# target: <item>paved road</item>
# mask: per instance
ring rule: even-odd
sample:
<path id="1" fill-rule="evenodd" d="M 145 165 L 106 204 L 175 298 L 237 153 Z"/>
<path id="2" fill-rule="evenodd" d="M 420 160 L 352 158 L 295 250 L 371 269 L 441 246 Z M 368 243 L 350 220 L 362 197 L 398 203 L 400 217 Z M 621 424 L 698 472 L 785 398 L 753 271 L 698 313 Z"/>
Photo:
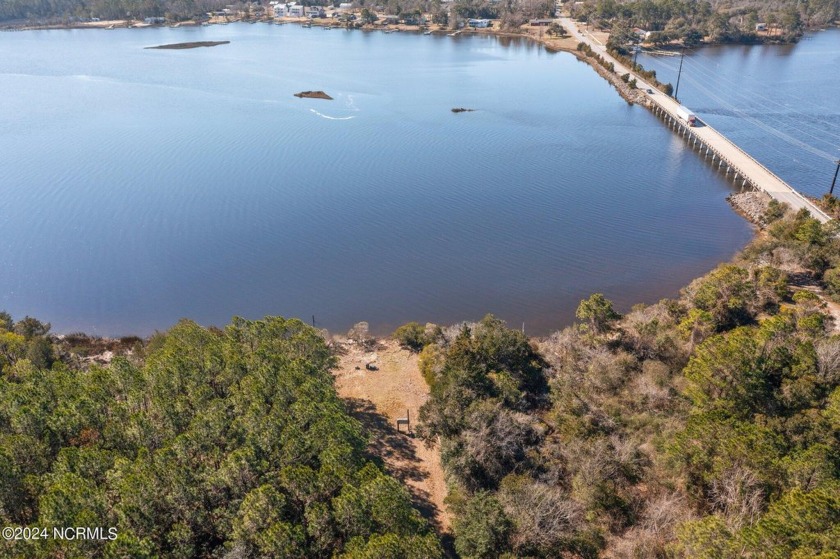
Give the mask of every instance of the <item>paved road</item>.
<path id="1" fill-rule="evenodd" d="M 692 133 L 720 155 L 737 171 L 740 177 L 745 177 L 755 186 L 780 202 L 786 203 L 795 209 L 805 208 L 822 223 L 829 221 L 830 217 L 822 211 L 812 202 L 803 196 L 719 132 L 704 122 L 699 126 L 692 128 Z M 652 90 L 652 94 L 645 93 L 650 100 L 673 117 L 677 118 L 676 110 L 679 105 L 674 99 L 664 94 L 638 76 L 608 53 L 605 45 L 587 32 L 578 30 L 578 24 L 566 17 L 560 17 L 558 22 L 578 40 L 589 44 L 592 49 L 614 64 L 616 73 L 622 74 L 629 73 L 636 78 L 638 87 L 644 92 Z"/>

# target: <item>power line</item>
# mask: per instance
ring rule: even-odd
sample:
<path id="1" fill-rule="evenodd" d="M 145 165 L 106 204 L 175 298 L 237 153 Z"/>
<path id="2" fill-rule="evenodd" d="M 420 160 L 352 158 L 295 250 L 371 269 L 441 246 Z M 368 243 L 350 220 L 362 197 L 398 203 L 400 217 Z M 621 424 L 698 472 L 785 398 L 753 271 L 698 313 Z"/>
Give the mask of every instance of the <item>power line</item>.
<path id="1" fill-rule="evenodd" d="M 691 75 L 691 73 L 687 73 L 686 79 L 694 85 L 699 90 L 703 92 L 709 97 L 719 103 L 722 107 L 730 110 L 738 116 L 773 135 L 787 142 L 828 161 L 834 161 L 834 157 L 829 153 L 771 126 L 765 122 L 750 115 L 712 92 L 702 83 Z M 791 127 L 802 136 L 806 136 L 821 143 L 830 144 L 824 137 L 818 137 L 807 131 L 796 127 Z M 670 70 L 674 69 L 666 65 Z"/>
<path id="2" fill-rule="evenodd" d="M 728 82 L 732 87 L 728 95 L 732 97 L 736 97 L 750 101 L 760 99 L 766 102 L 777 106 L 784 110 L 785 115 L 793 117 L 798 115 L 801 119 L 799 124 L 816 131 L 819 136 L 815 136 L 805 131 L 801 128 L 791 127 L 801 131 L 819 141 L 828 143 L 833 146 L 833 143 L 825 141 L 826 136 L 830 136 L 840 140 L 840 134 L 816 126 L 807 122 L 809 115 L 774 100 L 752 92 L 749 94 L 738 93 L 738 89 L 742 88 L 741 84 L 728 79 L 713 71 L 702 66 L 695 66 L 690 63 L 691 71 L 695 73 L 699 73 L 708 78 L 711 83 L 716 80 L 719 82 Z"/>
<path id="3" fill-rule="evenodd" d="M 833 146 L 833 142 L 827 141 L 826 136 L 840 139 L 840 135 L 829 130 L 810 124 L 807 120 L 810 116 L 783 104 L 754 92 L 747 94 L 738 93 L 738 89 L 742 89 L 741 85 L 712 70 L 699 64 L 694 64 L 690 57 L 688 61 L 690 70 L 687 74 L 688 81 L 694 81 L 690 75 L 700 73 L 707 78 L 709 82 L 728 82 L 731 86 L 728 97 L 734 97 L 749 101 L 760 99 L 784 109 L 786 115 L 792 117 L 799 115 L 801 119 L 799 124 L 814 131 L 818 136 L 799 127 L 788 125 L 788 128 L 792 128 L 816 140 Z M 659 64 L 673 71 L 677 71 L 674 67 L 660 60 Z"/>
<path id="4" fill-rule="evenodd" d="M 823 112 L 835 110 L 834 108 L 824 106 L 813 102 L 813 100 L 800 97 L 792 93 L 786 93 L 786 96 L 799 102 L 799 104 L 812 106 L 820 112 Z M 700 49 L 692 54 L 691 60 L 703 59 L 709 62 L 715 66 L 721 66 Z M 759 94 L 757 96 L 773 103 L 783 106 L 782 104 L 772 99 Z M 760 85 L 764 85 L 756 80 L 745 75 L 743 79 L 749 79 L 754 83 Z M 732 83 L 734 83 L 721 74 L 719 74 L 721 78 Z"/>
<path id="5" fill-rule="evenodd" d="M 740 109 L 729 104 L 720 97 L 716 95 L 709 90 L 698 81 L 687 77 L 695 86 L 702 91 L 709 97 L 715 100 L 722 105 L 727 107 L 743 119 L 748 121 L 771 134 L 787 142 L 826 160 L 834 162 L 834 158 L 831 154 L 812 146 L 811 145 L 769 125 L 765 122 L 748 114 Z"/>

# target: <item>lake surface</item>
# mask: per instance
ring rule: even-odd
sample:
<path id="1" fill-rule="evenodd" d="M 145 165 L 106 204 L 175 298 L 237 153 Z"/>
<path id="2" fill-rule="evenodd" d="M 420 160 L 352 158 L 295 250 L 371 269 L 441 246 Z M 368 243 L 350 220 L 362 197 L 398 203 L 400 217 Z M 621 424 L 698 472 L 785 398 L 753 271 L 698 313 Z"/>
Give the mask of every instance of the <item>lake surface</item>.
<path id="1" fill-rule="evenodd" d="M 828 191 L 840 156 L 840 29 L 834 28 L 807 34 L 797 45 L 727 46 L 708 47 L 686 52 L 679 92 L 680 101 L 694 110 L 698 115 L 738 144 L 800 192 L 819 197 Z M 640 54 L 637 61 L 647 68 L 656 69 L 659 80 L 676 84 L 679 66 L 679 56 L 655 56 Z"/>
<path id="2" fill-rule="evenodd" d="M 181 29 L 81 30 L 0 33 L 0 155 L 0 306 L 19 318 L 27 314 L 52 322 L 54 330 L 119 335 L 167 328 L 182 316 L 219 326 L 235 315 L 257 318 L 269 313 L 299 317 L 338 332 L 363 319 L 378 333 L 410 320 L 450 323 L 494 313 L 531 334 L 543 334 L 571 322 L 579 300 L 598 290 L 617 302 L 620 309 L 668 296 L 741 248 L 751 238 L 751 229 L 724 201 L 733 188 L 645 109 L 629 106 L 593 70 L 566 53 L 551 54 L 531 44 L 485 37 L 457 38 L 244 24 Z M 143 50 L 145 46 L 199 40 L 231 40 L 229 45 L 190 50 Z M 296 99 L 293 92 L 322 88 L 336 100 Z M 452 114 L 452 107 L 475 107 L 476 112 Z"/>

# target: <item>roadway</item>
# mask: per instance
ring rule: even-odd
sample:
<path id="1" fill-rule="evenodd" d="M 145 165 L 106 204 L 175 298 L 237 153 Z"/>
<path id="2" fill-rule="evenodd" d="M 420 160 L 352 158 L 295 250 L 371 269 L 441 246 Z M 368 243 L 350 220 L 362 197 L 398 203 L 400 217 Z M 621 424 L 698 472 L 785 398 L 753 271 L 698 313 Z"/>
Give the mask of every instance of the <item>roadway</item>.
<path id="1" fill-rule="evenodd" d="M 805 208 L 818 220 L 823 223 L 832 219 L 810 201 L 714 128 L 701 121 L 701 125 L 690 128 L 692 134 L 715 152 L 743 178 L 778 201 L 785 203 L 797 210 Z M 592 49 L 614 65 L 616 74 L 630 73 L 637 81 L 637 85 L 652 103 L 679 121 L 677 110 L 679 103 L 654 87 L 609 54 L 605 45 L 589 33 L 579 31 L 577 23 L 567 17 L 559 17 L 559 24 L 577 40 L 587 43 Z M 648 89 L 654 93 L 647 93 Z"/>

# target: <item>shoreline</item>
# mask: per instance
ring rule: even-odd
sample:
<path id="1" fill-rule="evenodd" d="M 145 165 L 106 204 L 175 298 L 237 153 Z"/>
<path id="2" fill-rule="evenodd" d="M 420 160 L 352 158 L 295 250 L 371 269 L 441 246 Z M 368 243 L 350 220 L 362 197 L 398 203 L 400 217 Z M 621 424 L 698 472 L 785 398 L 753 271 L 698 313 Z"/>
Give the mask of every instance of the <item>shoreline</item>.
<path id="1" fill-rule="evenodd" d="M 447 35 L 452 37 L 483 35 L 506 39 L 528 40 L 552 53 L 565 52 L 572 54 L 580 61 L 587 64 L 612 85 L 620 96 L 630 104 L 641 104 L 647 107 L 645 96 L 624 82 L 619 75 L 606 69 L 585 53 L 577 49 L 578 43 L 571 34 L 560 37 L 548 36 L 544 27 L 534 27 L 524 24 L 517 30 L 506 30 L 494 27 L 484 28 L 476 28 L 466 27 L 454 30 L 440 24 L 425 26 L 400 24 L 390 25 L 378 23 L 358 25 L 342 24 L 330 18 L 283 17 L 279 19 L 265 18 L 250 20 L 242 19 L 214 18 L 206 22 L 191 20 L 169 24 L 154 24 L 129 20 L 110 20 L 95 22 L 83 22 L 44 24 L 14 24 L 7 27 L 0 25 L 0 31 L 22 31 L 76 29 L 135 29 L 155 27 L 164 27 L 175 28 L 236 23 L 280 25 L 293 24 L 312 26 L 331 29 L 358 30 L 368 32 L 404 32 L 418 34 Z M 712 46 L 756 46 L 766 44 L 789 44 L 770 41 L 745 43 L 702 43 L 697 48 Z M 814 32 L 840 26 L 840 21 L 832 24 L 806 29 L 805 32 Z"/>
<path id="2" fill-rule="evenodd" d="M 289 17 L 285 16 L 278 19 L 271 17 L 264 17 L 257 19 L 246 19 L 235 16 L 229 17 L 214 17 L 204 21 L 192 19 L 167 23 L 148 23 L 140 20 L 124 19 L 93 21 L 59 22 L 40 23 L 19 20 L 0 24 L 0 32 L 11 32 L 47 30 L 96 29 L 107 29 L 128 28 L 133 29 L 166 27 L 172 28 L 239 23 L 255 24 L 259 23 L 280 25 L 297 23 L 337 29 L 355 29 L 371 31 L 382 30 L 400 31 L 421 33 L 429 30 L 432 34 L 463 35 L 479 34 L 513 38 L 527 38 L 552 50 L 572 51 L 573 49 L 562 47 L 552 47 L 550 43 L 551 37 L 542 37 L 543 27 L 534 27 L 524 24 L 520 27 L 520 32 L 493 27 L 485 28 L 470 28 L 452 29 L 442 24 L 431 24 L 427 26 L 400 24 L 391 25 L 380 23 L 347 26 L 330 18 Z M 759 40 L 761 41 L 719 42 L 702 42 L 694 48 L 714 46 L 749 46 L 794 44 L 799 41 Z M 811 33 L 834 28 L 840 28 L 840 20 L 832 23 L 804 28 L 802 34 Z M 657 48 L 669 50 L 668 44 Z M 530 31 L 540 31 L 536 35 Z"/>

